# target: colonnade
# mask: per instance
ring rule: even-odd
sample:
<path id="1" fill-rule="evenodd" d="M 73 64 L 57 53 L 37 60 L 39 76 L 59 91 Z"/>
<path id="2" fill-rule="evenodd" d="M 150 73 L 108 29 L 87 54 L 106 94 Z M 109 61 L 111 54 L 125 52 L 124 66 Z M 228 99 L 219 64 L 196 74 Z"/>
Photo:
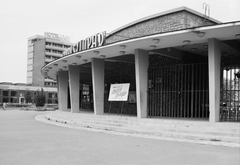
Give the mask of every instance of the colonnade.
<path id="1" fill-rule="evenodd" d="M 220 79 L 221 49 L 221 45 L 219 41 L 215 39 L 208 39 L 208 52 L 209 74 L 209 107 L 210 113 L 209 122 L 219 122 L 220 100 Z M 58 84 L 58 91 L 59 109 L 66 112 L 67 108 L 68 86 L 70 91 L 71 112 L 75 113 L 79 111 L 79 83 L 81 78 L 79 72 L 79 66 L 68 65 L 69 71 L 59 71 L 57 80 Z M 136 87 L 137 113 L 137 118 L 147 118 L 147 104 L 148 76 L 149 54 L 147 50 L 135 49 L 135 65 Z M 91 62 L 92 72 L 93 93 L 94 111 L 94 115 L 102 115 L 104 112 L 104 59 L 92 58 Z"/>

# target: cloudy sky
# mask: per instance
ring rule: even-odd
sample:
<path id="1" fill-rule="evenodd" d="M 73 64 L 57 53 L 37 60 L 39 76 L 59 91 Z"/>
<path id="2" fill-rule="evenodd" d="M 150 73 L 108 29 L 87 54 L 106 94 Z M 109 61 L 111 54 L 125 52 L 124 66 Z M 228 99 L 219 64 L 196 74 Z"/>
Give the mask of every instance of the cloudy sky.
<path id="1" fill-rule="evenodd" d="M 45 31 L 69 36 L 72 43 L 76 42 L 87 37 L 99 32 L 105 31 L 108 33 L 124 25 L 141 18 L 175 8 L 185 6 L 204 14 L 203 3 L 205 2 L 210 5 L 210 17 L 214 18 L 222 22 L 240 21 L 240 0 L 0 0 L 0 82 L 26 83 L 27 67 L 27 39 L 32 36 L 37 35 L 44 35 Z"/>

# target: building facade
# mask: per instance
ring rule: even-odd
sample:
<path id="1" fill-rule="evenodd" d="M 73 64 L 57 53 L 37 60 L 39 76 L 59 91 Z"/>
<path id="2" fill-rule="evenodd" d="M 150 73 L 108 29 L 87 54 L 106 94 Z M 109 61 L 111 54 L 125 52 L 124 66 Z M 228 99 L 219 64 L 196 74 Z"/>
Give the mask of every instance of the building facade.
<path id="1" fill-rule="evenodd" d="M 57 97 L 57 88 L 55 87 L 44 87 L 30 86 L 26 84 L 22 83 L 18 83 L 14 84 L 5 82 L 1 82 L 0 85 L 0 104 L 4 103 L 17 104 L 26 104 L 27 102 L 26 103 L 27 91 L 31 98 L 31 102 L 29 103 L 34 103 L 34 97 L 37 91 L 41 91 L 43 88 L 43 90 L 45 93 L 45 98 L 46 98 L 45 102 L 48 104 L 57 104 L 58 102 Z"/>
<path id="2" fill-rule="evenodd" d="M 63 57 L 48 64 L 42 68 L 42 75 L 58 82 L 58 97 L 60 110 L 65 111 L 70 111 L 73 113 L 81 111 L 80 105 L 82 101 L 80 98 L 81 94 L 80 88 L 81 84 L 87 84 L 92 88 L 93 104 L 92 110 L 95 115 L 102 115 L 109 112 L 113 105 L 107 98 L 109 94 L 111 84 L 116 84 L 129 83 L 131 96 L 133 103 L 125 102 L 128 106 L 138 118 L 145 118 L 149 117 L 199 120 L 207 120 L 211 122 L 228 121 L 240 122 L 240 46 L 240 21 L 223 23 L 186 7 L 179 8 L 149 16 L 133 22 L 115 30 L 106 37 L 103 33 L 99 33 L 79 41 L 65 52 Z"/>
<path id="3" fill-rule="evenodd" d="M 44 36 L 38 35 L 33 36 L 29 38 L 28 39 L 28 45 L 27 66 L 27 84 L 31 84 L 37 86 L 41 86 L 56 87 L 56 81 L 46 78 L 41 74 L 41 68 L 45 65 L 54 60 L 58 59 L 63 56 L 62 55 L 63 51 L 70 47 L 73 44 L 69 42 L 69 37 L 53 33 L 45 32 Z"/>

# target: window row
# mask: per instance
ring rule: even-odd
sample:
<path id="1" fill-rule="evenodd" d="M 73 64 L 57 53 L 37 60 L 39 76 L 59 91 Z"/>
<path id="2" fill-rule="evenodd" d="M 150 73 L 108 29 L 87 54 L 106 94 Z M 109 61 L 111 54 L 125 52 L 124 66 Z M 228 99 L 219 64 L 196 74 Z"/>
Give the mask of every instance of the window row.
<path id="1" fill-rule="evenodd" d="M 69 48 L 71 46 L 67 45 L 60 44 L 54 43 L 46 42 L 46 45 L 51 46 L 63 48 Z"/>
<path id="2" fill-rule="evenodd" d="M 32 44 L 37 41 L 38 41 L 42 40 L 38 38 L 39 39 L 33 39 L 31 40 L 31 44 Z"/>
<path id="3" fill-rule="evenodd" d="M 50 59 L 55 60 L 60 58 L 58 57 L 46 55 L 45 57 L 46 59 Z"/>
<path id="4" fill-rule="evenodd" d="M 7 97 L 2 97 L 4 98 L 0 98 L 0 104 L 4 102 L 7 103 L 20 103 L 19 100 L 19 98 L 11 97 L 13 98 L 9 97 L 11 98 Z M 46 99 L 46 103 L 49 104 L 58 104 L 58 102 L 57 98 L 52 98 L 50 99 Z M 21 99 L 21 103 L 24 103 L 24 99 L 22 97 Z"/>
<path id="5" fill-rule="evenodd" d="M 45 82 L 44 85 L 47 86 L 57 86 L 57 83 L 55 82 Z"/>
<path id="6" fill-rule="evenodd" d="M 46 52 L 52 53 L 61 54 L 64 52 L 62 51 L 56 50 L 46 49 Z"/>

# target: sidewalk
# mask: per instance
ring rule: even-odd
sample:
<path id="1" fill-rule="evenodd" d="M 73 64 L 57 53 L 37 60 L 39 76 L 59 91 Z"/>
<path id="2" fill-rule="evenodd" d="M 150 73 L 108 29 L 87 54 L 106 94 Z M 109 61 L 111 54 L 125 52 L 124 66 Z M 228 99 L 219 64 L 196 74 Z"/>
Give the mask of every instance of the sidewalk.
<path id="1" fill-rule="evenodd" d="M 209 145 L 184 142 L 154 139 L 152 138 L 142 138 L 142 135 L 135 137 L 127 133 L 123 137 L 121 133 L 112 134 L 105 130 L 95 130 L 100 132 L 78 130 L 83 127 L 75 127 L 78 129 L 70 129 L 66 127 L 72 128 L 75 125 L 61 124 L 66 126 L 61 127 L 37 121 L 33 118 L 43 116 L 56 112 L 9 110 L 8 111 L 0 111 L 0 165 L 58 165 L 144 165 L 238 165 L 240 160 L 239 148 L 213 145 Z M 66 114 L 66 119 L 73 114 L 70 113 L 60 113 L 56 111 L 58 115 Z M 135 117 L 128 118 L 131 122 L 137 118 Z M 120 116 L 112 116 L 112 118 L 120 118 Z M 76 119 L 81 116 L 75 114 Z M 110 116 L 102 116 L 106 119 Z M 90 127 L 85 130 L 92 130 Z M 95 116 L 90 113 L 89 116 Z M 59 124 L 62 123 L 53 122 Z M 121 117 L 125 120 L 126 118 Z"/>
<path id="2" fill-rule="evenodd" d="M 224 132 L 220 132 L 223 128 L 224 123 L 219 123 L 216 131 L 211 131 L 205 132 L 202 130 L 208 128 L 201 128 L 201 125 L 205 125 L 207 127 L 211 127 L 212 123 L 206 122 L 191 122 L 179 120 L 179 121 L 155 119 L 139 119 L 133 116 L 129 117 L 130 116 L 107 115 L 109 114 L 96 116 L 91 112 L 86 112 L 74 113 L 59 111 L 55 111 L 50 113 L 43 115 L 36 116 L 36 120 L 47 123 L 70 128 L 99 132 L 122 135 L 127 136 L 131 136 L 156 139 L 186 142 L 202 144 L 213 145 L 225 146 L 232 147 L 240 147 L 240 142 L 238 142 L 238 135 L 240 135 L 240 127 L 240 123 L 235 123 L 231 124 L 232 128 L 228 128 L 236 132 L 236 126 L 239 126 L 238 134 L 229 133 L 225 136 Z M 231 141 L 233 137 L 230 136 L 236 136 L 235 141 Z M 189 127 L 185 130 L 182 128 Z M 161 127 L 161 129 L 158 128 Z"/>

